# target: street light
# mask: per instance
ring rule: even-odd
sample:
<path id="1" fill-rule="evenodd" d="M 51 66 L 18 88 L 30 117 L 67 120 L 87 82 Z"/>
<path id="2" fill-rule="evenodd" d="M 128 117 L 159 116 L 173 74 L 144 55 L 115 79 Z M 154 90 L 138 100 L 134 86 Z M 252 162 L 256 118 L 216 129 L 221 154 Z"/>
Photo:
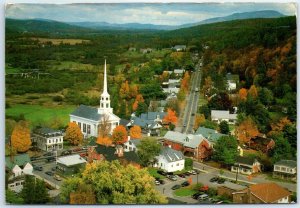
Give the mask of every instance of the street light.
<path id="1" fill-rule="evenodd" d="M 198 185 L 198 180 L 199 172 L 197 170 L 197 183 Z"/>

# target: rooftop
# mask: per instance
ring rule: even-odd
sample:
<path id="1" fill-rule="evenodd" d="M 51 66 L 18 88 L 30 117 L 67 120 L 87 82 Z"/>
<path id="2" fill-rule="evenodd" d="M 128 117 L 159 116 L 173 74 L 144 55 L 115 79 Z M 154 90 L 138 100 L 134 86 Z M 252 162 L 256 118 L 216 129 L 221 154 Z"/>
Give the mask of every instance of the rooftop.
<path id="1" fill-rule="evenodd" d="M 229 135 L 222 134 L 217 132 L 216 130 L 203 127 L 199 127 L 195 133 L 195 135 L 200 134 L 211 142 L 216 142 L 220 137 L 224 136 L 228 136 Z"/>
<path id="2" fill-rule="evenodd" d="M 47 137 L 60 136 L 62 136 L 62 132 L 60 130 L 56 130 L 49 128 L 44 127 L 42 128 L 36 129 L 35 128 L 34 133 Z"/>
<path id="3" fill-rule="evenodd" d="M 277 162 L 273 165 L 287 166 L 285 167 L 296 168 L 297 166 L 297 162 L 293 160 L 281 160 Z"/>
<path id="4" fill-rule="evenodd" d="M 229 114 L 231 113 L 227 110 L 228 111 L 224 110 L 211 110 L 211 116 L 213 120 L 214 118 L 221 119 L 237 119 L 237 114 Z"/>
<path id="5" fill-rule="evenodd" d="M 254 165 L 252 164 L 254 163 L 256 159 L 255 158 L 245 157 L 238 156 L 236 159 L 237 163 L 250 165 Z"/>
<path id="6" fill-rule="evenodd" d="M 88 162 L 79 155 L 80 154 L 74 154 L 76 155 L 72 155 L 61 157 L 60 157 L 57 159 L 57 163 L 59 163 L 67 166 L 71 166 L 84 163 Z"/>
<path id="7" fill-rule="evenodd" d="M 198 147 L 199 145 L 205 138 L 201 135 L 184 134 L 179 132 L 172 131 L 168 131 L 165 135 L 164 138 L 168 140 L 183 144 L 184 146 L 194 148 Z"/>
<path id="8" fill-rule="evenodd" d="M 14 156 L 12 161 L 10 156 L 5 157 L 5 164 L 7 168 L 12 169 L 13 169 L 15 165 L 17 165 L 21 167 L 21 166 L 25 166 L 26 164 L 31 162 L 29 155 L 25 153 L 26 154 L 19 154 Z"/>
<path id="9" fill-rule="evenodd" d="M 182 152 L 172 149 L 168 147 L 163 147 L 160 153 L 160 155 L 162 155 L 166 158 L 168 162 L 172 162 L 177 161 L 184 159 L 184 157 L 182 153 Z"/>
<path id="10" fill-rule="evenodd" d="M 101 116 L 102 115 L 98 114 L 98 109 L 96 108 L 91 107 L 84 105 L 80 105 L 78 108 L 73 111 L 70 115 L 76 116 L 88 119 L 90 120 L 99 121 Z"/>

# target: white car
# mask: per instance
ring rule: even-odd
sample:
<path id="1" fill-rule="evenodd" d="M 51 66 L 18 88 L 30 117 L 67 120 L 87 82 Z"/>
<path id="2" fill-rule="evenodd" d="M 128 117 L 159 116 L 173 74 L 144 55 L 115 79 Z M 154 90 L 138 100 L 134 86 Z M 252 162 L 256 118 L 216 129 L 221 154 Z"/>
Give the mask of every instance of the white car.
<path id="1" fill-rule="evenodd" d="M 156 180 L 155 179 L 155 184 L 158 185 L 160 185 L 160 182 Z"/>

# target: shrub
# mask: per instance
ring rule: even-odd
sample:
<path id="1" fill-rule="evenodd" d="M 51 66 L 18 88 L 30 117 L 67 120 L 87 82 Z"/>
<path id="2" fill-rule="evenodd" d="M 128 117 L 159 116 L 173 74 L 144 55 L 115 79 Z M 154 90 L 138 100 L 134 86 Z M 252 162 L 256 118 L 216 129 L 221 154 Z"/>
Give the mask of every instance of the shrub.
<path id="1" fill-rule="evenodd" d="M 63 97 L 59 95 L 55 96 L 51 99 L 55 102 L 59 102 L 63 101 Z"/>
<path id="2" fill-rule="evenodd" d="M 193 160 L 190 158 L 185 158 L 185 169 L 188 169 L 193 167 Z"/>

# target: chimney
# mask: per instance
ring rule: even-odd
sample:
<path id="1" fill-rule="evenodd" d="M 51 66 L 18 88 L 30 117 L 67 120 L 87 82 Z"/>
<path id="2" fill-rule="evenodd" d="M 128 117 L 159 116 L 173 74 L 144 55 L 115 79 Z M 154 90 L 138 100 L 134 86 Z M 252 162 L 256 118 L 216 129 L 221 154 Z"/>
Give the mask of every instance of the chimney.
<path id="1" fill-rule="evenodd" d="M 130 135 L 128 135 L 128 140 L 126 141 L 130 141 Z"/>
<path id="2" fill-rule="evenodd" d="M 124 153 L 124 150 L 122 146 L 121 145 L 117 145 L 116 148 L 116 150 L 115 155 L 116 153 L 118 157 L 123 157 Z"/>

